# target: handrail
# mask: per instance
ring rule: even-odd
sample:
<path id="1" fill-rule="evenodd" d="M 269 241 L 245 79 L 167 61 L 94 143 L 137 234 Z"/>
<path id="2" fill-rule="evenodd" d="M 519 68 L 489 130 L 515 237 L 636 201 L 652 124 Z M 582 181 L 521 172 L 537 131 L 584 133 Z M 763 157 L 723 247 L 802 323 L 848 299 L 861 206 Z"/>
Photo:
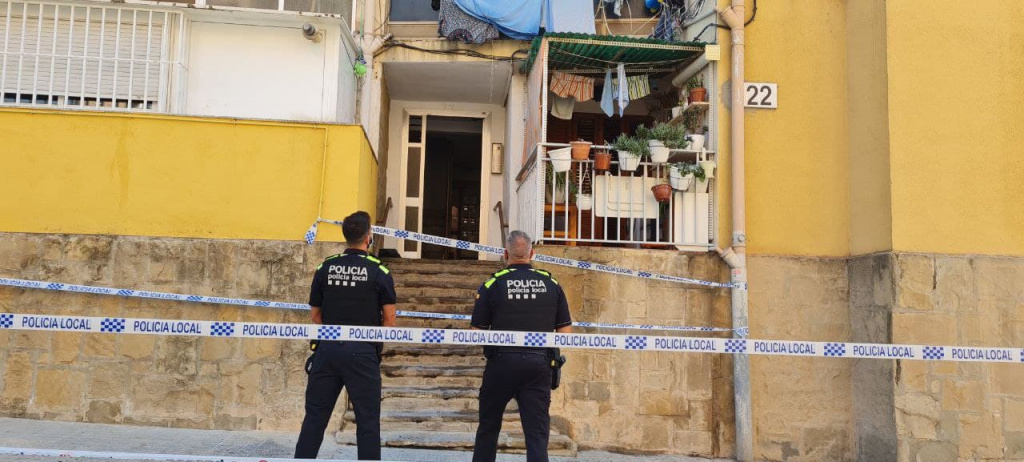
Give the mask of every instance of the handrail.
<path id="1" fill-rule="evenodd" d="M 386 224 L 390 211 L 393 206 L 392 198 L 388 197 L 382 213 L 376 223 L 377 226 L 386 226 Z M 369 252 L 374 255 L 377 255 L 383 243 L 383 239 L 375 239 Z"/>
<path id="2" fill-rule="evenodd" d="M 501 233 L 503 246 L 506 241 L 508 232 L 509 224 L 506 220 L 504 213 L 502 201 L 499 200 L 496 204 L 493 210 L 497 212 L 499 216 L 500 231 Z"/>

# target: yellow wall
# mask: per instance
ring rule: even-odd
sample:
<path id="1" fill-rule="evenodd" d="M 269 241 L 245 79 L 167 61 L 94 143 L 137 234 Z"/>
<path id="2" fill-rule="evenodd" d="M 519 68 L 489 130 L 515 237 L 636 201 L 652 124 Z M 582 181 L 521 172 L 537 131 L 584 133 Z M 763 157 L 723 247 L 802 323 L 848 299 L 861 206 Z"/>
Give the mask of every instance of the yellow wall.
<path id="1" fill-rule="evenodd" d="M 846 46 L 843 6 L 840 2 L 810 2 L 798 0 L 776 0 L 762 4 L 746 35 L 746 81 L 778 83 L 779 109 L 747 109 L 746 114 L 746 188 L 748 249 L 753 254 L 779 254 L 841 256 L 849 252 L 849 218 L 847 145 Z M 719 79 L 722 84 L 730 79 L 728 56 L 729 31 L 720 31 L 718 40 L 723 46 L 723 60 L 719 62 Z M 722 219 L 720 241 L 726 246 L 731 240 L 730 221 Z M 720 125 L 721 141 L 727 141 L 729 111 L 721 111 Z M 723 196 L 722 216 L 729 215 L 728 196 Z M 723 171 L 729 171 L 728 160 L 723 158 Z M 728 152 L 729 142 L 721 144 Z"/>
<path id="2" fill-rule="evenodd" d="M 889 113 L 892 165 L 893 245 L 899 251 L 1024 255 L 1024 86 L 1024 2 L 1013 0 L 971 2 L 969 8 L 952 0 L 900 0 L 887 4 Z"/>
<path id="3" fill-rule="evenodd" d="M 892 218 L 890 184 L 886 42 L 885 0 L 858 0 L 846 2 L 847 99 L 848 103 L 848 134 L 850 254 L 857 255 L 892 250 Z"/>
<path id="4" fill-rule="evenodd" d="M 359 208 L 375 213 L 376 161 L 362 129 L 357 126 L 330 126 L 162 116 L 0 109 L 0 152 L 5 164 L 0 174 L 0 232 L 103 234 L 186 237 L 299 240 L 317 215 L 324 155 L 327 159 L 323 217 L 339 219 Z M 340 240 L 341 234 L 337 226 L 324 225 L 319 239 Z"/>

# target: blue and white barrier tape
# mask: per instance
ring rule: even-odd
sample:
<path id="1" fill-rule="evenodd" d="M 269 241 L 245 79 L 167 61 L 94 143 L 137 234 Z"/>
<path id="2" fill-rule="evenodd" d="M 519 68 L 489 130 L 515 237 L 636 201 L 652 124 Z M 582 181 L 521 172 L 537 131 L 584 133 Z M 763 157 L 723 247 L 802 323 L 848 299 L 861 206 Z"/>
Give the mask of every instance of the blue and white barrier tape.
<path id="1" fill-rule="evenodd" d="M 490 331 L 455 329 L 401 328 L 271 323 L 66 316 L 0 313 L 0 329 L 127 334 L 137 334 L 232 338 L 316 339 L 324 340 L 421 344 L 477 345 L 580 349 L 769 355 L 839 358 L 913 359 L 918 360 L 983 362 L 1021 364 L 1024 360 L 1024 348 L 1000 348 L 800 341 L 706 338 L 637 335 L 612 335 L 573 333 Z"/>
<path id="2" fill-rule="evenodd" d="M 309 310 L 309 305 L 302 304 L 233 298 L 218 297 L 127 289 L 70 284 L 54 282 L 7 278 L 0 278 L 0 286 L 83 293 L 191 302 L 277 308 L 296 310 Z M 637 325 L 581 322 L 574 322 L 575 326 L 584 327 L 630 329 L 637 330 L 662 330 L 704 332 L 729 332 L 729 328 L 690 326 Z M 398 310 L 397 315 L 403 317 L 459 320 L 466 321 L 471 320 L 471 315 L 408 311 Z"/>
<path id="3" fill-rule="evenodd" d="M 170 461 L 191 462 L 196 461 L 225 462 L 300 462 L 300 459 L 282 458 L 223 456 L 185 455 L 97 451 L 63 450 L 28 448 L 0 447 L 0 455 L 52 457 L 63 459 L 83 458 L 140 461 Z M 340 459 L 320 459 L 319 462 L 348 462 Z"/>
<path id="4" fill-rule="evenodd" d="M 746 284 L 725 283 L 665 275 L 644 271 L 640 271 L 596 263 L 539 254 L 535 254 L 534 260 L 539 262 L 574 268 L 655 280 L 689 284 L 715 288 L 737 288 L 746 289 Z M 501 256 L 505 253 L 502 247 L 488 246 L 476 243 L 379 226 L 373 226 L 371 230 L 374 234 L 465 250 L 469 250 Z M 342 221 L 318 219 L 305 233 L 305 241 L 311 245 L 315 240 L 320 222 L 341 225 Z"/>

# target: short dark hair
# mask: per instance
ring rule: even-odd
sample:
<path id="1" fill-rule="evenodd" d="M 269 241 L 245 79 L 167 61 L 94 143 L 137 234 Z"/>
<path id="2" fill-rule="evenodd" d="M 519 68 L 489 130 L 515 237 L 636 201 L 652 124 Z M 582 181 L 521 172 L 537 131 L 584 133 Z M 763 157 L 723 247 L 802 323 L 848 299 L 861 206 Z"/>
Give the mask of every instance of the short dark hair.
<path id="1" fill-rule="evenodd" d="M 364 211 L 357 211 L 344 219 L 342 227 L 344 237 L 349 246 L 359 246 L 370 232 L 370 215 Z"/>

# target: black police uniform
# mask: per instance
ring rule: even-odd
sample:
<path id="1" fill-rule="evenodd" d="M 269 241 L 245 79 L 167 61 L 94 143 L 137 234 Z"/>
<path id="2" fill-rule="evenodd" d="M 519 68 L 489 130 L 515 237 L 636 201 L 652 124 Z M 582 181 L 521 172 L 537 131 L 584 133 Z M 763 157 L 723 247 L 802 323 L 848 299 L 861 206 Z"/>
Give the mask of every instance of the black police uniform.
<path id="1" fill-rule="evenodd" d="M 382 343 L 322 341 L 313 357 L 306 392 L 305 417 L 296 447 L 295 458 L 316 458 L 328 423 L 342 388 L 346 386 L 355 415 L 359 460 L 380 460 L 381 449 L 380 420 L 381 387 L 380 356 Z M 375 257 L 362 250 L 347 249 L 344 253 L 327 258 L 316 270 L 312 284 L 309 305 L 322 308 L 322 324 L 329 325 L 382 326 L 382 306 L 397 303 L 393 280 L 388 269 Z"/>
<path id="2" fill-rule="evenodd" d="M 548 462 L 549 413 L 552 379 L 552 370 L 545 349 L 521 347 L 484 347 L 488 359 L 479 398 L 479 421 L 473 457 L 473 462 L 493 462 L 496 457 L 497 444 L 504 412 L 510 399 L 516 398 L 526 441 L 528 462 Z M 471 322 L 472 327 L 492 330 L 549 332 L 572 323 L 565 294 L 554 278 L 548 272 L 533 268 L 528 264 L 514 264 L 496 273 L 480 287 Z"/>

